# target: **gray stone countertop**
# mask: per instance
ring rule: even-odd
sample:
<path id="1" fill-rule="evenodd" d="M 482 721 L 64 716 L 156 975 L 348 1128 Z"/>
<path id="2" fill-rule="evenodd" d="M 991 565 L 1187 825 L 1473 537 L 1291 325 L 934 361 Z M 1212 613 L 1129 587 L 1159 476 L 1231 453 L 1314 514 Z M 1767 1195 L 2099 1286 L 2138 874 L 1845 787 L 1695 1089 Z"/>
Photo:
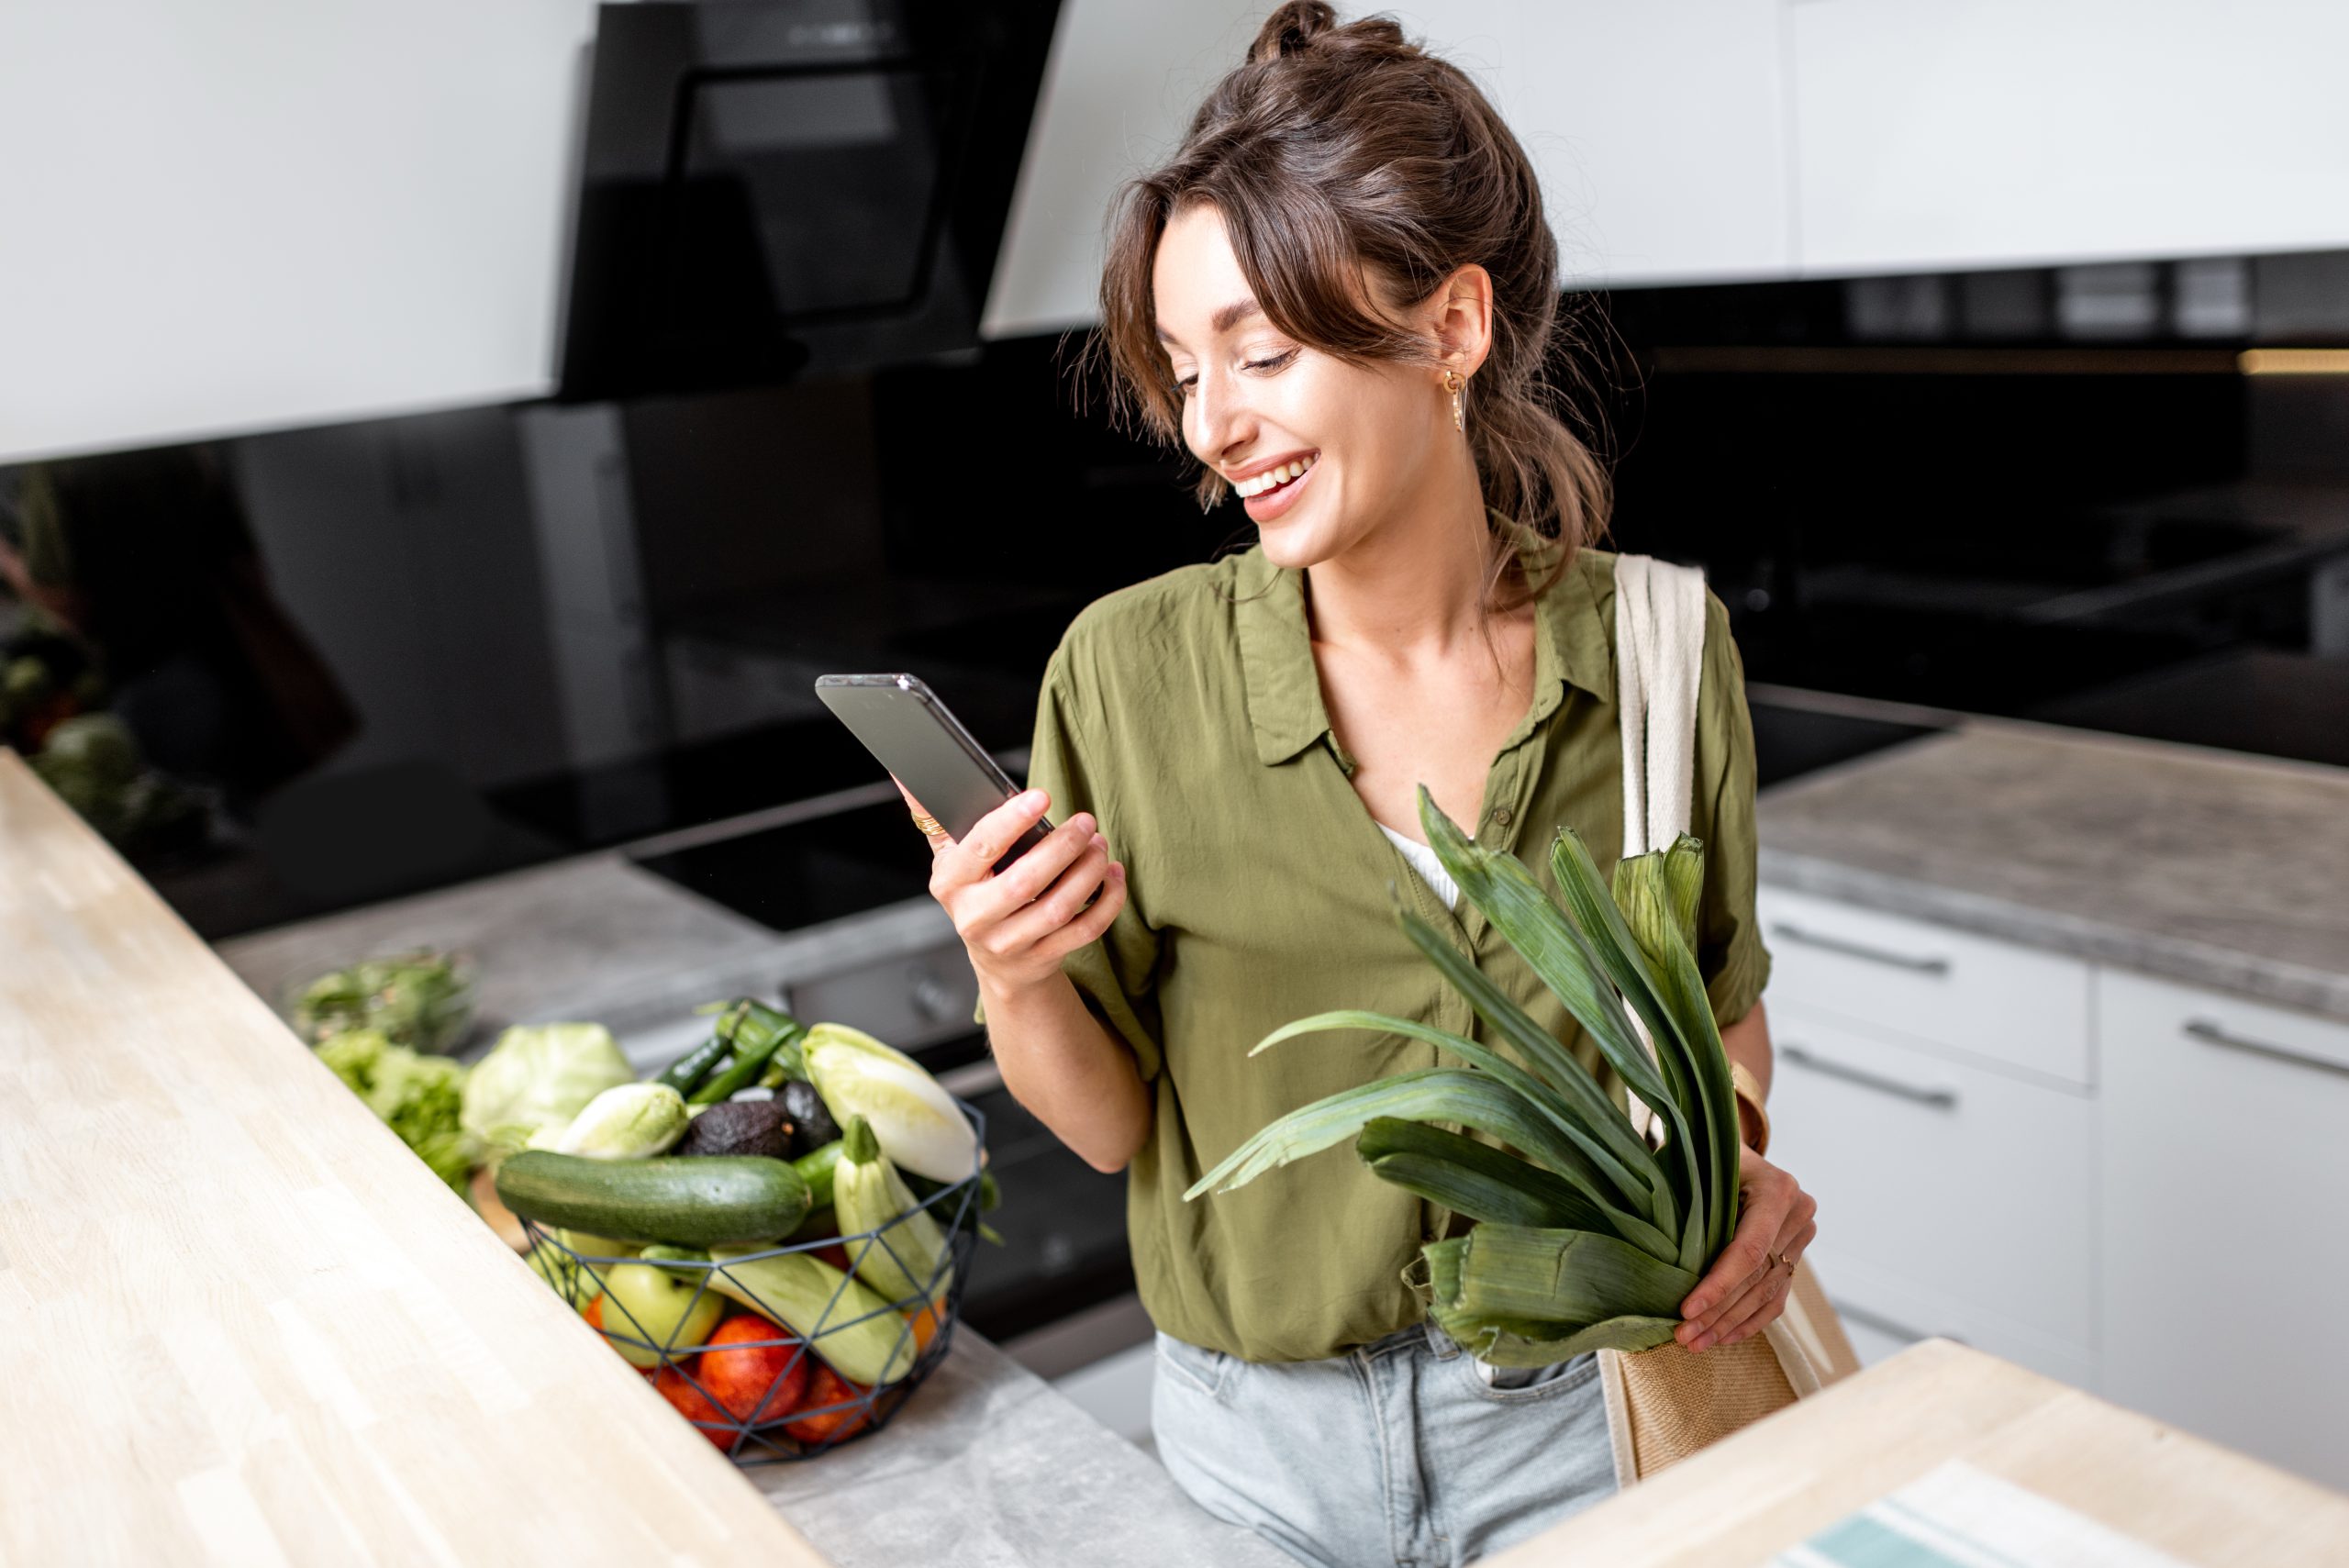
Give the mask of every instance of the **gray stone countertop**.
<path id="1" fill-rule="evenodd" d="M 806 1463 L 761 1466 L 744 1472 L 781 1513 L 841 1568 L 1030 1568 L 1046 1564 L 1117 1565 L 1120 1568 L 1295 1568 L 1294 1560 L 1249 1531 L 1224 1524 L 1198 1509 L 1153 1460 L 1094 1419 L 981 1337 L 960 1329 L 948 1358 L 881 1432 Z"/>
<path id="2" fill-rule="evenodd" d="M 2349 770 L 2001 721 L 1980 721 L 1776 786 L 1759 797 L 1760 877 L 1765 883 L 2349 1020 Z"/>
<path id="3" fill-rule="evenodd" d="M 952 931 L 945 915 L 926 901 L 790 933 L 774 931 L 650 873 L 618 853 L 595 853 L 225 940 L 216 950 L 243 981 L 275 1007 L 290 987 L 362 959 L 423 947 L 456 951 L 470 960 L 476 977 L 476 1024 L 463 1056 L 478 1053 L 507 1024 L 570 1020 L 603 1021 L 640 1066 L 671 1058 L 707 1036 L 707 1022 L 690 1012 L 696 1003 L 745 994 L 769 995 L 798 976 L 837 969 L 843 952 L 867 960 L 932 944 Z"/>

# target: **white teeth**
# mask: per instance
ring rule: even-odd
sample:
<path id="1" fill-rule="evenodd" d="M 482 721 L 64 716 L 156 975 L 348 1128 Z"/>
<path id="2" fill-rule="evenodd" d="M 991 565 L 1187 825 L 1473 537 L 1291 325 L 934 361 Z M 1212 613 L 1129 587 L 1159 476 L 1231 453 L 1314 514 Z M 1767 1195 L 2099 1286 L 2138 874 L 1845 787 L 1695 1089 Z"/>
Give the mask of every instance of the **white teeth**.
<path id="1" fill-rule="evenodd" d="M 1233 488 L 1242 497 L 1251 497 L 1262 494 L 1287 481 L 1300 476 L 1312 466 L 1316 459 L 1308 457 L 1268 471 L 1246 480 L 1235 482 Z"/>

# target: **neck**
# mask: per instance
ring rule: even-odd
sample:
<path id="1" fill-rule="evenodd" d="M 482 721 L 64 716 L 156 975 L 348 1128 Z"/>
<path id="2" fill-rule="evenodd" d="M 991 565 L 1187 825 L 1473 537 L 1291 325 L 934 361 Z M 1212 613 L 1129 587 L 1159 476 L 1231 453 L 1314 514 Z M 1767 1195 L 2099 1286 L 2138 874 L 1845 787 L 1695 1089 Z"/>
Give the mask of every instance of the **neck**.
<path id="1" fill-rule="evenodd" d="M 1464 461 L 1429 487 L 1433 493 L 1398 506 L 1390 518 L 1336 556 L 1315 565 L 1307 573 L 1309 611 L 1316 642 L 1347 648 L 1374 648 L 1393 658 L 1443 654 L 1480 633 L 1483 624 L 1487 528 L 1480 485 L 1464 452 Z"/>

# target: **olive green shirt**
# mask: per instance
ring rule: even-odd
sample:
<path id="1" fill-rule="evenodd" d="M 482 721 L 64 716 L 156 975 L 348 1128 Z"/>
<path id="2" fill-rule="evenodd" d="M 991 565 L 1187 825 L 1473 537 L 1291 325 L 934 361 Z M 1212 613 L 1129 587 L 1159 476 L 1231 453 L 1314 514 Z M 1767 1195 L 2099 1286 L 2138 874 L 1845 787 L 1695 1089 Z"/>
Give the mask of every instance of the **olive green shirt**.
<path id="1" fill-rule="evenodd" d="M 1302 577 L 1251 550 L 1112 593 L 1078 616 L 1046 668 L 1033 743 L 1030 783 L 1050 792 L 1054 820 L 1089 811 L 1129 874 L 1129 900 L 1102 940 L 1069 957 L 1063 966 L 1086 1003 L 1132 1050 L 1154 1100 L 1154 1125 L 1129 1171 L 1129 1226 L 1141 1296 L 1156 1327 L 1177 1338 L 1260 1362 L 1329 1357 L 1419 1320 L 1425 1308 L 1403 1276 L 1424 1241 L 1445 1234 L 1451 1214 L 1370 1174 L 1345 1143 L 1270 1173 L 1241 1190 L 1184 1201 L 1185 1190 L 1265 1123 L 1325 1095 L 1438 1062 L 1434 1047 L 1365 1032 L 1304 1036 L 1251 1060 L 1249 1049 L 1281 1024 L 1323 1010 L 1358 1007 L 1413 1018 L 1489 1043 L 1488 1032 L 1399 929 L 1392 901 L 1398 894 L 1575 1052 L 1621 1104 L 1625 1090 L 1556 1000 L 1468 902 L 1448 911 L 1380 829 L 1348 782 L 1353 764 L 1330 728 L 1310 643 Z M 1613 554 L 1586 550 L 1536 604 L 1534 699 L 1492 762 L 1475 837 L 1517 855 L 1554 892 L 1547 851 L 1557 825 L 1572 824 L 1608 873 L 1621 846 L 1621 773 L 1612 644 Z M 1736 1022 L 1762 995 L 1769 962 L 1755 926 L 1754 763 L 1742 667 L 1720 603 L 1709 595 L 1696 739 L 1693 829 L 1709 850 L 1698 955 L 1718 1020 Z"/>

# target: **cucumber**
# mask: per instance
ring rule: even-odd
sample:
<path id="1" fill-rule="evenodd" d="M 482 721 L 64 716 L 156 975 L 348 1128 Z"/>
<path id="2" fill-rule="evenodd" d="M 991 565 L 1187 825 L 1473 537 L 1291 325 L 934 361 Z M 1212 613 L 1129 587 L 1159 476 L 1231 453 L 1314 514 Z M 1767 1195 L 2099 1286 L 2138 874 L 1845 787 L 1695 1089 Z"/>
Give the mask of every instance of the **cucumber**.
<path id="1" fill-rule="evenodd" d="M 503 1162 L 495 1179 L 499 1198 L 516 1214 L 542 1224 L 568 1228 L 625 1241 L 700 1244 L 764 1242 L 788 1235 L 813 1207 L 807 1181 L 785 1161 L 752 1156 L 599 1160 L 528 1150 Z"/>

